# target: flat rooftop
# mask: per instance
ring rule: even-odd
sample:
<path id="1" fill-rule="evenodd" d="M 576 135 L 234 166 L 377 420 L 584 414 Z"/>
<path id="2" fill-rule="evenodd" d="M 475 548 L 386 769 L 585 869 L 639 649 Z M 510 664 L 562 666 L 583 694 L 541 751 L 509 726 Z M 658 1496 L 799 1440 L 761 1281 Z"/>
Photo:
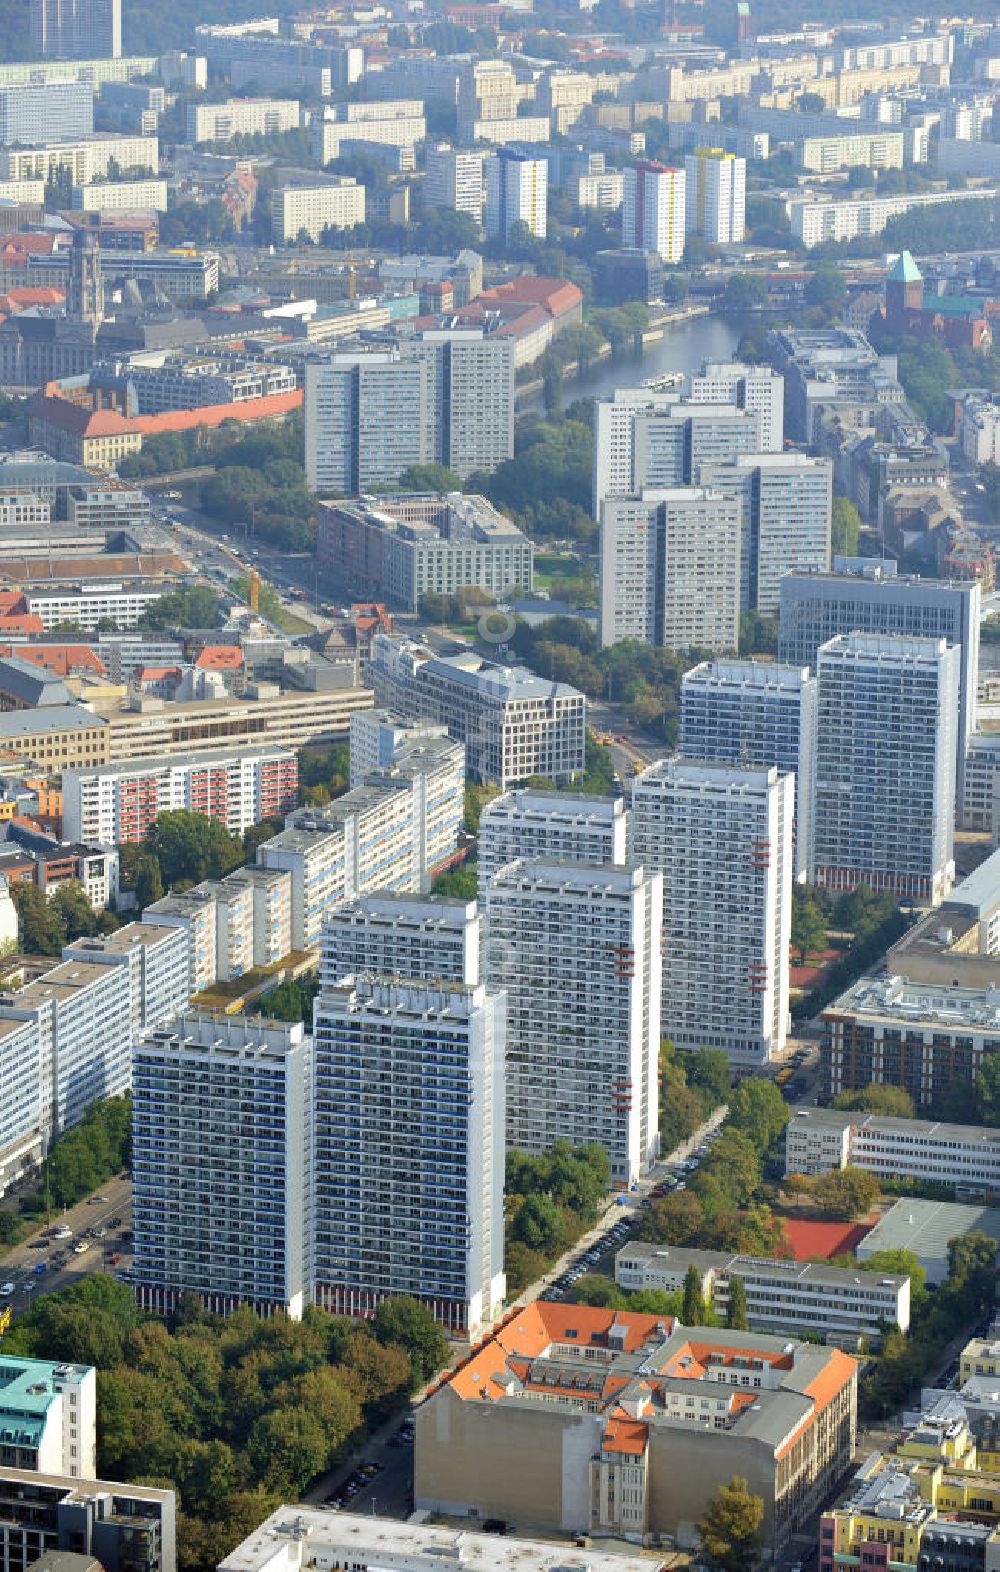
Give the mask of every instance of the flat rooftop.
<path id="1" fill-rule="evenodd" d="M 1000 1209 L 910 1198 L 903 1198 L 896 1202 L 867 1235 L 859 1247 L 859 1254 L 868 1255 L 877 1251 L 902 1248 L 912 1250 L 917 1256 L 944 1257 L 950 1240 L 973 1230 L 984 1232 L 1000 1241 Z"/>
<path id="2" fill-rule="evenodd" d="M 423 1524 L 402 1523 L 368 1514 L 334 1513 L 300 1506 L 282 1506 L 220 1563 L 219 1572 L 267 1572 L 280 1565 L 286 1572 L 315 1563 L 348 1565 L 354 1562 L 392 1572 L 440 1572 L 442 1566 L 455 1565 L 473 1572 L 629 1572 L 650 1572 L 662 1558 L 612 1553 L 589 1547 L 583 1551 L 568 1544 L 484 1534 Z"/>
<path id="3" fill-rule="evenodd" d="M 986 1032 L 1000 1032 L 1000 987 L 958 988 L 913 982 L 895 975 L 886 979 L 863 977 L 837 998 L 822 1014 L 827 1019 L 847 1015 L 874 1022 L 909 1023 L 918 1028 L 924 1023 L 935 1024 L 955 1030 L 980 1029 Z"/>
<path id="4" fill-rule="evenodd" d="M 830 1108 L 815 1108 L 810 1106 L 794 1110 L 788 1128 L 798 1131 L 827 1129 L 840 1132 L 849 1127 L 855 1130 L 869 1130 L 873 1133 L 939 1142 L 953 1146 L 993 1148 L 1000 1152 L 1000 1128 L 950 1123 L 944 1121 L 908 1119 L 860 1112 L 843 1112 Z"/>

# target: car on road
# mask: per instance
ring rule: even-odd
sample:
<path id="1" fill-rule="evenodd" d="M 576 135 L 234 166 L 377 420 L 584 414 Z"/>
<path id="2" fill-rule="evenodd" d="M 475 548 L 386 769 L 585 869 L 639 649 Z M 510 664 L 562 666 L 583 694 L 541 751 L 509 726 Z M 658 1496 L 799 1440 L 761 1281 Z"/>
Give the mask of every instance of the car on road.
<path id="1" fill-rule="evenodd" d="M 0 1298 L 8 1298 L 14 1295 L 16 1286 L 13 1281 L 9 1281 L 0 1285 Z"/>
<path id="2" fill-rule="evenodd" d="M 117 1215 L 110 1218 L 107 1225 L 109 1229 L 115 1229 L 120 1227 L 123 1221 L 122 1217 Z"/>
<path id="3" fill-rule="evenodd" d="M 72 1238 L 72 1229 L 67 1225 L 63 1224 L 54 1229 L 52 1233 L 52 1237 L 57 1240 L 62 1239 L 68 1239 Z"/>
<path id="4" fill-rule="evenodd" d="M 34 1268 L 35 1275 L 42 1275 L 49 1270 L 49 1263 L 46 1261 L 39 1261 Z"/>
<path id="5" fill-rule="evenodd" d="M 89 1240 L 80 1240 L 74 1245 L 73 1250 L 75 1254 L 81 1255 L 86 1252 L 91 1248 Z"/>

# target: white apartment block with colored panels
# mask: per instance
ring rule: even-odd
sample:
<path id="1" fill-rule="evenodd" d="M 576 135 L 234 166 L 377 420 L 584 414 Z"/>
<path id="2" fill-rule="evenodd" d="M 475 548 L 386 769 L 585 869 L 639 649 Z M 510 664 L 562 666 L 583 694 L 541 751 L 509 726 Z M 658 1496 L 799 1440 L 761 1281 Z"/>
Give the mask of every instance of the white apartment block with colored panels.
<path id="1" fill-rule="evenodd" d="M 220 103 L 188 106 L 186 140 L 191 143 L 227 142 L 237 135 L 271 135 L 299 129 L 302 109 L 296 99 L 234 98 Z"/>
<path id="2" fill-rule="evenodd" d="M 238 834 L 267 817 L 283 813 L 295 805 L 298 775 L 297 753 L 292 748 L 272 747 L 166 759 L 141 759 L 89 769 L 69 769 L 63 774 L 64 832 L 69 839 L 92 845 L 118 845 L 142 840 L 161 812 L 185 808 L 220 820 L 231 833 Z"/>
<path id="3" fill-rule="evenodd" d="M 222 1314 L 246 1304 L 265 1314 L 279 1309 L 297 1319 L 311 1298 L 310 1198 L 312 1103 L 312 1041 L 299 1022 L 289 1025 L 238 1016 L 192 1015 L 179 1015 L 169 1026 L 146 1036 L 136 1047 L 133 1095 L 133 1281 L 141 1305 L 158 1312 L 170 1311 L 180 1295 L 194 1292 L 211 1311 Z"/>
<path id="4" fill-rule="evenodd" d="M 720 148 L 708 146 L 694 149 L 685 159 L 686 189 L 686 225 L 689 233 L 697 234 L 710 243 L 724 245 L 742 243 L 745 232 L 745 198 L 746 162 L 744 158 Z"/>
<path id="5" fill-rule="evenodd" d="M 416 1297 L 455 1335 L 477 1337 L 501 1312 L 504 1298 L 503 1245 L 505 996 L 481 986 L 378 980 L 369 976 L 322 988 L 314 1006 L 315 1088 L 314 1266 L 316 1302 L 338 1314 L 371 1315 L 383 1300 L 399 1293 Z"/>
<path id="6" fill-rule="evenodd" d="M 817 659 L 818 688 L 811 881 L 834 891 L 852 890 L 861 884 L 897 897 L 939 904 L 953 884 L 960 652 L 941 638 L 908 638 L 852 633 L 834 638 L 820 648 Z"/>
<path id="7" fill-rule="evenodd" d="M 45 1140 L 80 1122 L 91 1102 L 123 1094 L 130 1088 L 132 1033 L 129 981 L 124 968 L 73 959 L 62 962 L 18 991 L 0 995 L 0 1018 L 34 1023 L 38 1045 L 40 1124 Z"/>
<path id="8" fill-rule="evenodd" d="M 507 1136 L 509 1146 L 540 1155 L 560 1138 L 578 1144 L 594 1139 L 605 1147 L 615 1181 L 630 1184 L 652 1164 L 657 1152 L 657 1083 L 660 1025 L 662 879 L 640 867 L 604 866 L 539 858 L 514 862 L 499 869 L 482 891 L 484 932 L 483 975 L 489 985 L 507 992 Z"/>
<path id="9" fill-rule="evenodd" d="M 263 869 L 285 871 L 290 878 L 292 946 L 298 951 L 314 946 L 319 939 L 324 913 L 333 905 L 344 898 L 347 851 L 344 835 L 335 829 L 309 829 L 300 827 L 286 829 L 257 848 L 258 866 Z"/>
<path id="10" fill-rule="evenodd" d="M 74 185 L 86 185 L 107 175 L 112 167 L 129 172 L 134 169 L 157 174 L 159 167 L 158 138 L 154 135 L 95 134 L 78 140 L 49 142 L 32 146 L 0 148 L 0 179 L 18 181 L 38 179 L 48 182 L 67 170 Z"/>
<path id="11" fill-rule="evenodd" d="M 795 777 L 795 877 L 805 879 L 808 870 L 818 683 L 807 667 L 784 666 L 769 660 L 720 660 L 702 662 L 685 673 L 681 683 L 680 753 L 688 759 L 774 767 Z"/>
<path id="12" fill-rule="evenodd" d="M 272 231 L 278 244 L 295 244 L 303 231 L 311 241 L 318 242 L 325 229 L 349 229 L 365 221 L 365 187 L 346 175 L 337 181 L 329 180 L 323 184 L 283 187 L 273 193 L 271 199 Z"/>
<path id="13" fill-rule="evenodd" d="M 143 923 L 179 928 L 188 936 L 189 992 L 194 994 L 210 986 L 217 976 L 217 912 L 214 894 L 203 884 L 181 892 L 171 893 L 150 904 L 143 910 Z"/>
<path id="14" fill-rule="evenodd" d="M 623 797 L 602 797 L 522 788 L 501 794 L 483 807 L 478 836 L 478 872 L 481 889 L 498 869 L 518 858 L 578 861 L 591 864 L 623 864 L 628 861 L 629 815 Z"/>
<path id="15" fill-rule="evenodd" d="M 187 935 L 178 929 L 142 922 L 130 922 L 109 935 L 80 937 L 62 951 L 62 961 L 82 961 L 91 966 L 119 967 L 127 978 L 129 1028 L 134 1042 L 143 1030 L 160 1026 L 186 1007 L 189 995 L 189 960 Z"/>
<path id="16" fill-rule="evenodd" d="M 698 372 L 689 374 L 685 396 L 690 403 L 731 404 L 757 414 L 759 423 L 759 447 L 762 452 L 783 452 L 784 378 L 770 366 L 748 364 L 734 360 L 727 362 L 704 362 Z"/>
<path id="17" fill-rule="evenodd" d="M 626 247 L 637 247 L 653 251 L 669 264 L 682 261 L 686 236 L 686 178 L 684 170 L 641 160 L 624 171 L 622 214 L 622 244 Z"/>
<path id="18" fill-rule="evenodd" d="M 228 876 L 223 882 L 226 886 L 241 884 L 251 889 L 253 905 L 253 964 L 258 967 L 274 965 L 296 948 L 292 918 L 292 898 L 293 882 L 291 873 L 284 870 L 258 865 L 241 868 Z"/>
<path id="19" fill-rule="evenodd" d="M 480 922 L 476 903 L 442 898 L 373 893 L 334 907 L 325 917 L 321 936 L 320 988 L 332 987 L 349 975 L 372 974 L 431 982 L 438 980 L 474 985 L 480 981 Z"/>
<path id="20" fill-rule="evenodd" d="M 737 1067 L 764 1065 L 784 1047 L 788 1027 L 794 777 L 776 770 L 677 758 L 655 763 L 634 779 L 632 793 L 632 858 L 663 875 L 663 944 L 662 1033 L 683 1047 L 716 1047 L 724 1050 Z"/>

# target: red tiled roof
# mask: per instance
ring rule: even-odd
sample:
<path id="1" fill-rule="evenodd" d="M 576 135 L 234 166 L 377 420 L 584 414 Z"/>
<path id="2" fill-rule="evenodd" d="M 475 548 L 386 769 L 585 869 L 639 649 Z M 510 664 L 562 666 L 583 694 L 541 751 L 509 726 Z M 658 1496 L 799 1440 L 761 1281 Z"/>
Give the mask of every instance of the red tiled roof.
<path id="1" fill-rule="evenodd" d="M 230 645 L 205 645 L 196 658 L 193 664 L 199 668 L 209 670 L 238 670 L 243 664 L 243 652 L 239 647 Z"/>
<path id="2" fill-rule="evenodd" d="M 26 287 L 13 287 L 0 297 L 0 310 L 10 314 L 34 306 L 56 305 L 65 301 L 65 290 L 52 286 Z"/>
<path id="3" fill-rule="evenodd" d="M 602 1450 L 609 1452 L 639 1456 L 646 1450 L 648 1439 L 648 1427 L 639 1421 L 613 1418 L 607 1422 L 602 1439 Z"/>
<path id="4" fill-rule="evenodd" d="M 161 432 L 195 429 L 201 426 L 213 427 L 230 420 L 242 422 L 282 415 L 302 406 L 304 397 L 303 389 L 296 389 L 289 392 L 233 403 L 135 417 L 127 423 L 128 429 L 150 435 Z"/>
<path id="5" fill-rule="evenodd" d="M 541 306 L 549 316 L 558 316 L 580 305 L 583 299 L 582 292 L 574 283 L 563 279 L 523 275 L 481 292 L 477 299 L 488 301 L 510 301 Z"/>
<path id="6" fill-rule="evenodd" d="M 0 647 L 0 651 L 5 657 L 14 654 L 19 658 L 36 664 L 55 675 L 63 677 L 82 670 L 86 670 L 98 675 L 103 675 L 105 671 L 104 665 L 94 650 L 88 646 L 79 644 L 53 644 L 49 645 L 9 644 Z"/>

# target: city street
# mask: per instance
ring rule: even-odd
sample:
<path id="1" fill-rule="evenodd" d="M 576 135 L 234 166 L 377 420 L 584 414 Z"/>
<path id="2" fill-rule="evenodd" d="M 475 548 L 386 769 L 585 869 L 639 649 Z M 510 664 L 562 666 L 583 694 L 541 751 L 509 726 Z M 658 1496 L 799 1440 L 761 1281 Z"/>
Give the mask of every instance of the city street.
<path id="1" fill-rule="evenodd" d="M 123 1242 L 120 1234 L 131 1229 L 132 1188 L 130 1179 L 119 1177 L 107 1182 L 97 1194 L 66 1209 L 52 1208 L 51 1223 L 46 1224 L 0 1258 L 0 1289 L 13 1283 L 14 1293 L 0 1296 L 0 1307 L 11 1305 L 15 1316 L 30 1304 L 32 1295 L 39 1291 L 52 1292 L 66 1287 L 92 1272 L 125 1270 L 131 1265 L 131 1241 Z M 72 1246 L 91 1231 L 95 1232 L 106 1229 L 105 1238 L 86 1238 L 88 1249 L 76 1254 Z M 72 1229 L 72 1240 L 51 1238 L 51 1229 L 64 1226 Z M 120 1258 L 116 1264 L 112 1259 L 116 1253 Z M 111 1226 L 113 1219 L 121 1219 L 115 1226 Z"/>

